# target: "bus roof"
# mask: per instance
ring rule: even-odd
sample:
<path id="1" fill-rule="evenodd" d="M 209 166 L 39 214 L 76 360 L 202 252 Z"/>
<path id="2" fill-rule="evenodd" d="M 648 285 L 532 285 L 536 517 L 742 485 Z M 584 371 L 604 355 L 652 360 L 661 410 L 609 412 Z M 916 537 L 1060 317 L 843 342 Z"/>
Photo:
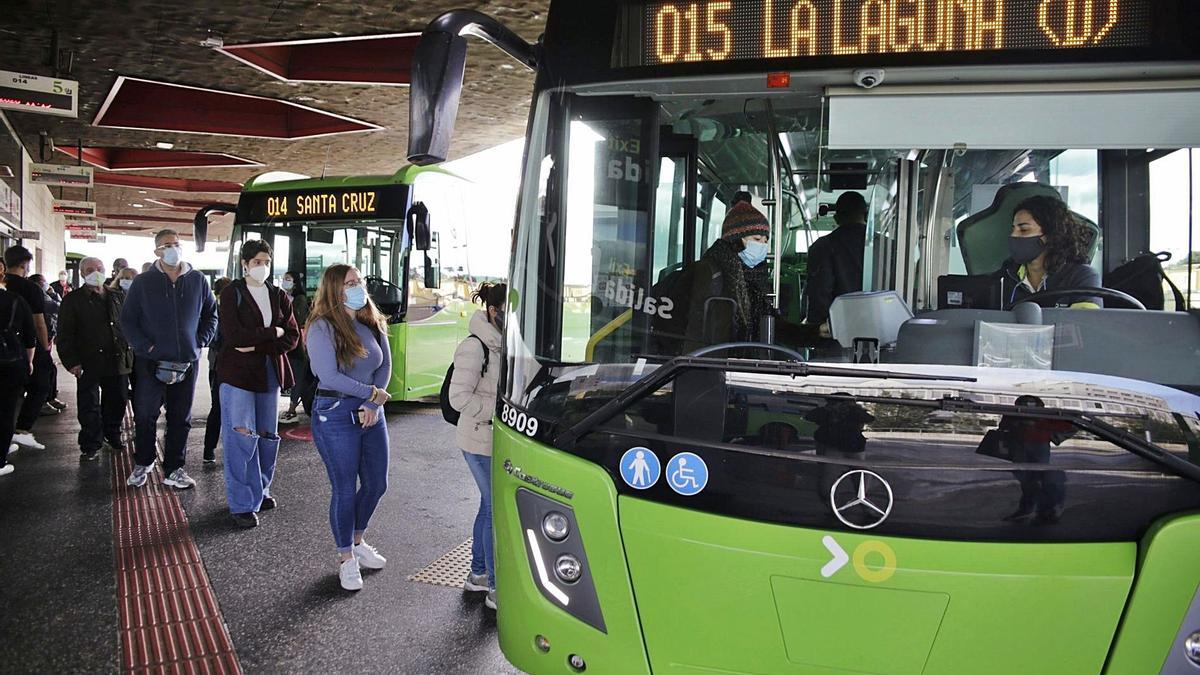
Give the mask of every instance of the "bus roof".
<path id="1" fill-rule="evenodd" d="M 405 165 L 393 174 L 387 175 L 330 176 L 321 178 L 302 177 L 298 174 L 293 174 L 282 172 L 269 172 L 257 175 L 247 180 L 243 188 L 242 193 L 284 192 L 329 188 L 374 187 L 390 185 L 412 185 L 418 176 L 432 172 L 462 178 L 447 170 L 436 166 L 422 167 L 411 165 Z"/>

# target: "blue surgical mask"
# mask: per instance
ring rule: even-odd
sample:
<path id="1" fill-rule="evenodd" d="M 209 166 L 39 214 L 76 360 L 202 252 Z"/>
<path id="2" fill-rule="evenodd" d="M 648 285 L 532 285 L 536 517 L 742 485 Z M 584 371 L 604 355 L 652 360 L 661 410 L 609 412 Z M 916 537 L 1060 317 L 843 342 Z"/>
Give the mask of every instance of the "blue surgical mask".
<path id="1" fill-rule="evenodd" d="M 182 259 L 182 249 L 177 246 L 164 248 L 162 255 L 163 262 L 167 265 L 173 267 L 179 265 Z"/>
<path id="2" fill-rule="evenodd" d="M 345 287 L 345 298 L 344 305 L 355 311 L 362 309 L 367 303 L 368 296 L 365 288 L 361 286 Z"/>
<path id="3" fill-rule="evenodd" d="M 119 285 L 122 290 L 127 291 L 129 290 L 132 284 L 132 279 L 122 279 L 119 281 Z"/>
<path id="4" fill-rule="evenodd" d="M 739 254 L 739 256 L 745 265 L 750 268 L 754 268 L 763 262 L 766 258 L 769 252 L 769 244 L 752 240 L 744 241 L 745 247 Z"/>
<path id="5" fill-rule="evenodd" d="M 289 292 L 293 290 L 294 286 L 294 282 L 289 279 L 284 279 L 281 283 L 282 290 Z"/>

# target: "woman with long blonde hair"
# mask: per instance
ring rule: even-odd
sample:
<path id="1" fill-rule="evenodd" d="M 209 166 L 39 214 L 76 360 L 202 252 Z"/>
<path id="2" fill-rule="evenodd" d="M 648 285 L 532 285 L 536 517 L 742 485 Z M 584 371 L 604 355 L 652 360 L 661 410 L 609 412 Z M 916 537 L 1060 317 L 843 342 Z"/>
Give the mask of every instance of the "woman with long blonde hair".
<path id="1" fill-rule="evenodd" d="M 357 268 L 339 263 L 324 270 L 307 322 L 307 342 L 311 368 L 318 380 L 312 422 L 314 441 L 325 464 L 331 484 L 330 523 L 340 560 L 339 581 L 345 590 L 360 590 L 363 586 L 360 567 L 382 570 L 387 560 L 362 538 L 370 519 L 387 486 L 389 440 L 382 407 L 390 398 L 385 389 L 391 378 L 391 363 L 386 320 L 371 300 Z"/>

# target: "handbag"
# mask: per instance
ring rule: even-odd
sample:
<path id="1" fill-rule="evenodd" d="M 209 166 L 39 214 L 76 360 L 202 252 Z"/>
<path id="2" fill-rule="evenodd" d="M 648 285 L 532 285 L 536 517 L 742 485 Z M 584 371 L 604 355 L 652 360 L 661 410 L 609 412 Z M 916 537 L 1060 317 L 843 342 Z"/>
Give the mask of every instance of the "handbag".
<path id="1" fill-rule="evenodd" d="M 976 454 L 988 456 L 1007 461 L 1013 461 L 1011 449 L 1006 441 L 1007 433 L 998 428 L 987 431 L 976 450 Z"/>
<path id="2" fill-rule="evenodd" d="M 161 382 L 167 385 L 175 384 L 183 381 L 187 376 L 192 364 L 188 362 L 157 361 L 155 369 L 155 376 Z"/>

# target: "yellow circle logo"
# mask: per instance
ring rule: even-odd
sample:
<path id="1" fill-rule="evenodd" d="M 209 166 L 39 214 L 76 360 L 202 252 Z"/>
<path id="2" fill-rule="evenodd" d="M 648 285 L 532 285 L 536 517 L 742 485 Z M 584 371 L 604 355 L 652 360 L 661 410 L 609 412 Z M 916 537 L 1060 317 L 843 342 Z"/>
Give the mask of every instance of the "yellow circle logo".
<path id="1" fill-rule="evenodd" d="M 882 583 L 891 578 L 895 572 L 897 563 L 896 555 L 892 548 L 884 542 L 876 540 L 870 540 L 862 543 L 854 549 L 852 560 L 854 568 L 860 577 L 866 581 L 874 583 Z M 882 566 L 868 567 L 868 556 L 874 553 L 882 558 Z M 873 559 L 871 563 L 877 563 Z"/>

